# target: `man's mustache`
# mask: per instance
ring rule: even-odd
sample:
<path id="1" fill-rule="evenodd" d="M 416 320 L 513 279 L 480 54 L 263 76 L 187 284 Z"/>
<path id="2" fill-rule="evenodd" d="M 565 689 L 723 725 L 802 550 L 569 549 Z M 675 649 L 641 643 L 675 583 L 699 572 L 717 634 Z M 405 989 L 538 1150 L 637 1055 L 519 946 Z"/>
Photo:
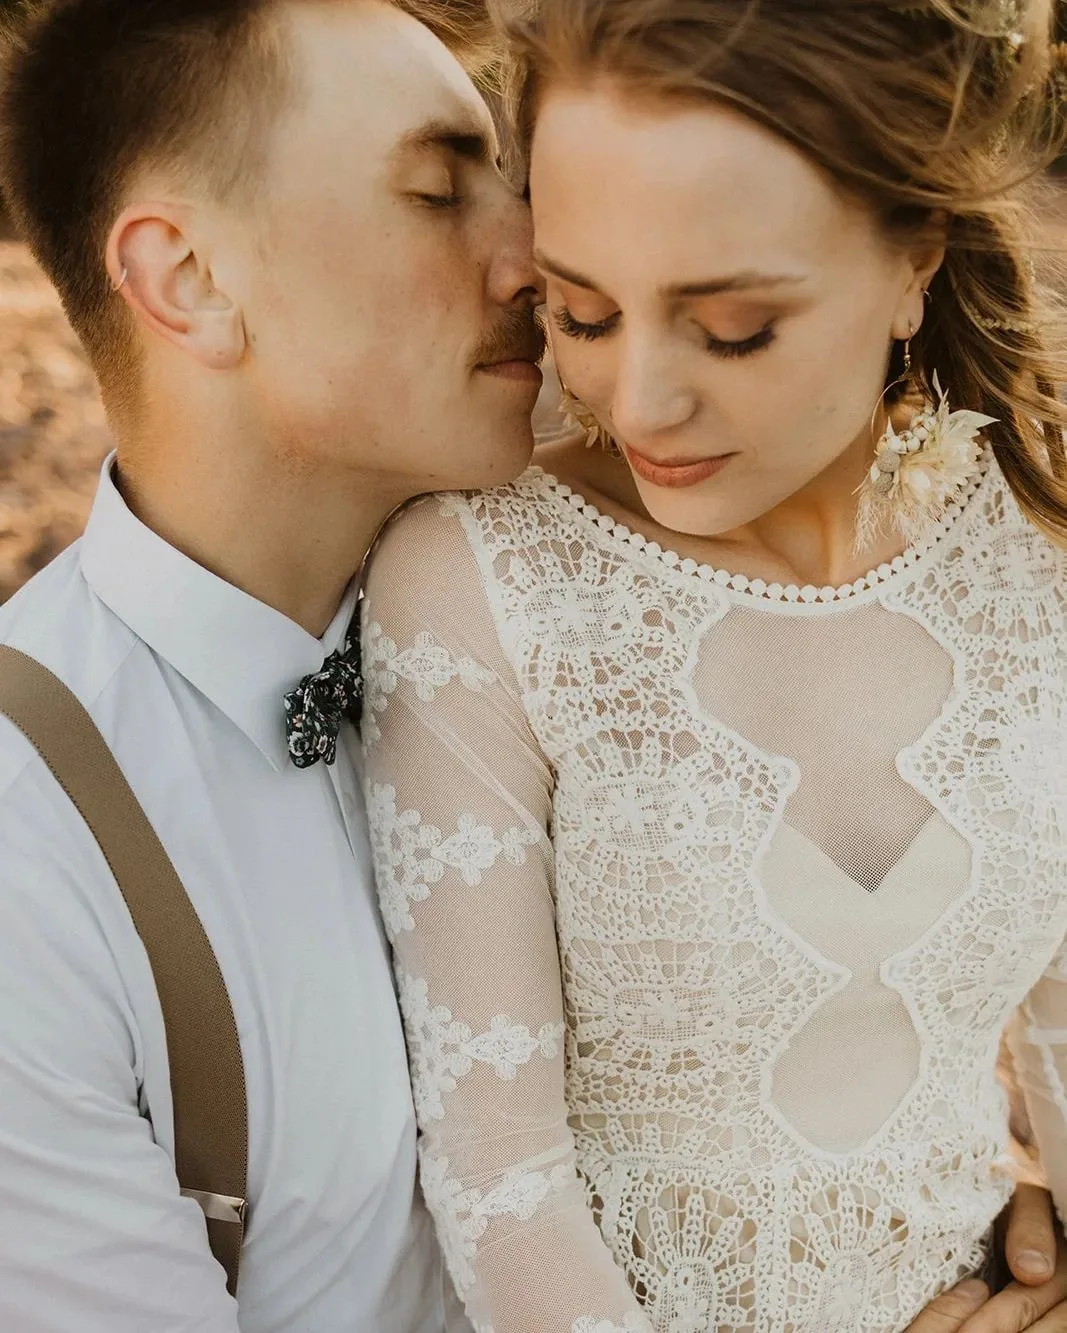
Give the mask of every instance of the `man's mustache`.
<path id="1" fill-rule="evenodd" d="M 475 365 L 491 365 L 514 360 L 521 360 L 540 363 L 547 351 L 547 336 L 544 322 L 538 311 L 531 309 L 523 310 L 513 309 L 505 312 L 497 324 L 478 347 L 474 359 Z"/>

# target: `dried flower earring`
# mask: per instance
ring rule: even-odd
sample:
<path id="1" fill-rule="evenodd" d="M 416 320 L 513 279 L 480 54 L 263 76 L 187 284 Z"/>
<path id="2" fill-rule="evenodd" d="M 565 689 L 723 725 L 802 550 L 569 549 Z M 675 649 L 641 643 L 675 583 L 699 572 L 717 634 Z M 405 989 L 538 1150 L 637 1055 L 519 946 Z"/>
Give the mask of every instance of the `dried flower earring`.
<path id="1" fill-rule="evenodd" d="M 855 546 L 857 554 L 894 529 L 910 546 L 916 543 L 931 526 L 937 523 L 979 470 L 982 453 L 979 431 L 997 420 L 977 412 L 963 410 L 950 412 L 947 397 L 935 372 L 931 379 L 936 401 L 926 400 L 912 416 L 908 426 L 898 433 L 890 421 L 877 444 L 875 461 L 860 489 Z M 911 343 L 912 327 L 904 348 L 904 374 L 888 388 L 910 379 L 912 368 Z"/>
<path id="2" fill-rule="evenodd" d="M 590 408 L 573 394 L 561 380 L 561 394 L 559 408 L 567 425 L 582 430 L 585 434 L 587 448 L 598 447 L 617 457 L 621 456 L 621 452 L 611 435 L 600 423 Z"/>

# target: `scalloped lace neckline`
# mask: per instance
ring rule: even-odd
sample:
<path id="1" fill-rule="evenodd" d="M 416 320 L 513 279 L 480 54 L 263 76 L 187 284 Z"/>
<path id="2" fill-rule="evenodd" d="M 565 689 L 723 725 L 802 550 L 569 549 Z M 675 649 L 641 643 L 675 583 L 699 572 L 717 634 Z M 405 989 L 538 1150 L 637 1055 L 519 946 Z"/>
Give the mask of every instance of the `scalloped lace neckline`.
<path id="1" fill-rule="evenodd" d="M 645 537 L 599 509 L 578 492 L 538 465 L 532 465 L 526 476 L 539 478 L 551 492 L 600 530 L 672 570 L 715 586 L 731 597 L 747 602 L 801 611 L 871 599 L 896 576 L 907 572 L 945 540 L 968 510 L 974 497 L 983 487 L 992 470 L 992 452 L 987 449 L 983 454 L 981 465 L 961 495 L 925 538 L 893 559 L 869 571 L 859 579 L 836 587 L 771 583 L 724 570 L 681 554 Z"/>

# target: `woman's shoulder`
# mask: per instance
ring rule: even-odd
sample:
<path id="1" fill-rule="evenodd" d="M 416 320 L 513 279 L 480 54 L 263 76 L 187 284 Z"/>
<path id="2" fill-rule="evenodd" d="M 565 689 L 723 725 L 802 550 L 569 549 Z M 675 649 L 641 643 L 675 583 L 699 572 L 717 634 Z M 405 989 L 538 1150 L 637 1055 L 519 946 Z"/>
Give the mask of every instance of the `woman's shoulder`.
<path id="1" fill-rule="evenodd" d="M 956 608 L 956 615 L 973 616 L 974 623 L 991 628 L 998 638 L 1020 632 L 1058 643 L 1067 655 L 1067 547 L 1040 527 L 1025 513 L 1001 469 L 994 463 L 974 503 L 970 506 L 959 529 L 957 541 L 942 539 L 943 557 L 935 563 L 942 576 L 934 579 L 948 604 Z"/>
<path id="2" fill-rule="evenodd" d="M 404 558 L 435 561 L 468 547 L 473 533 L 490 522 L 500 537 L 512 532 L 517 536 L 525 532 L 531 519 L 540 522 L 566 508 L 565 499 L 559 493 L 561 488 L 538 466 L 530 466 L 517 480 L 485 490 L 438 493 L 418 498 L 396 513 L 385 526 L 374 548 L 373 559 L 375 564 L 398 553 Z"/>
<path id="3" fill-rule="evenodd" d="M 972 543 L 978 563 L 986 565 L 993 574 L 998 575 L 1006 592 L 1025 592 L 1050 591 L 1067 600 L 1067 543 L 1055 539 L 1025 514 L 1000 467 L 993 466 L 991 484 L 985 491 L 984 502 L 972 528 Z"/>
<path id="4" fill-rule="evenodd" d="M 542 539 L 566 514 L 566 502 L 539 467 L 531 467 L 516 480 L 487 490 L 432 494 L 416 499 L 392 516 L 381 532 L 368 558 L 365 582 L 368 589 L 426 586 L 454 589 L 469 581 L 485 582 L 484 555 L 511 549 L 518 550 Z"/>

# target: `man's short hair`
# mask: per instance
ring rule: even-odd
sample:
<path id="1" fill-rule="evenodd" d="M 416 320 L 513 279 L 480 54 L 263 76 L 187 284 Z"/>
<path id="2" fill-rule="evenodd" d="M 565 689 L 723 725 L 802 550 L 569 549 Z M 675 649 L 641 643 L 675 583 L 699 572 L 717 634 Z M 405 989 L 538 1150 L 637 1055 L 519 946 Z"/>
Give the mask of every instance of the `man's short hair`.
<path id="1" fill-rule="evenodd" d="M 271 21 L 281 0 L 11 0 L 3 6 L 4 68 L 0 99 L 0 186 L 16 226 L 58 290 L 70 320 L 114 405 L 134 378 L 136 359 L 132 324 L 124 303 L 113 295 L 105 265 L 106 241 L 129 185 L 139 172 L 160 169 L 179 182 L 185 179 L 224 203 L 258 182 L 273 116 L 285 105 L 295 85 L 279 25 Z M 434 29 L 461 56 L 479 64 L 491 57 L 493 38 L 484 0 L 390 0 Z"/>

